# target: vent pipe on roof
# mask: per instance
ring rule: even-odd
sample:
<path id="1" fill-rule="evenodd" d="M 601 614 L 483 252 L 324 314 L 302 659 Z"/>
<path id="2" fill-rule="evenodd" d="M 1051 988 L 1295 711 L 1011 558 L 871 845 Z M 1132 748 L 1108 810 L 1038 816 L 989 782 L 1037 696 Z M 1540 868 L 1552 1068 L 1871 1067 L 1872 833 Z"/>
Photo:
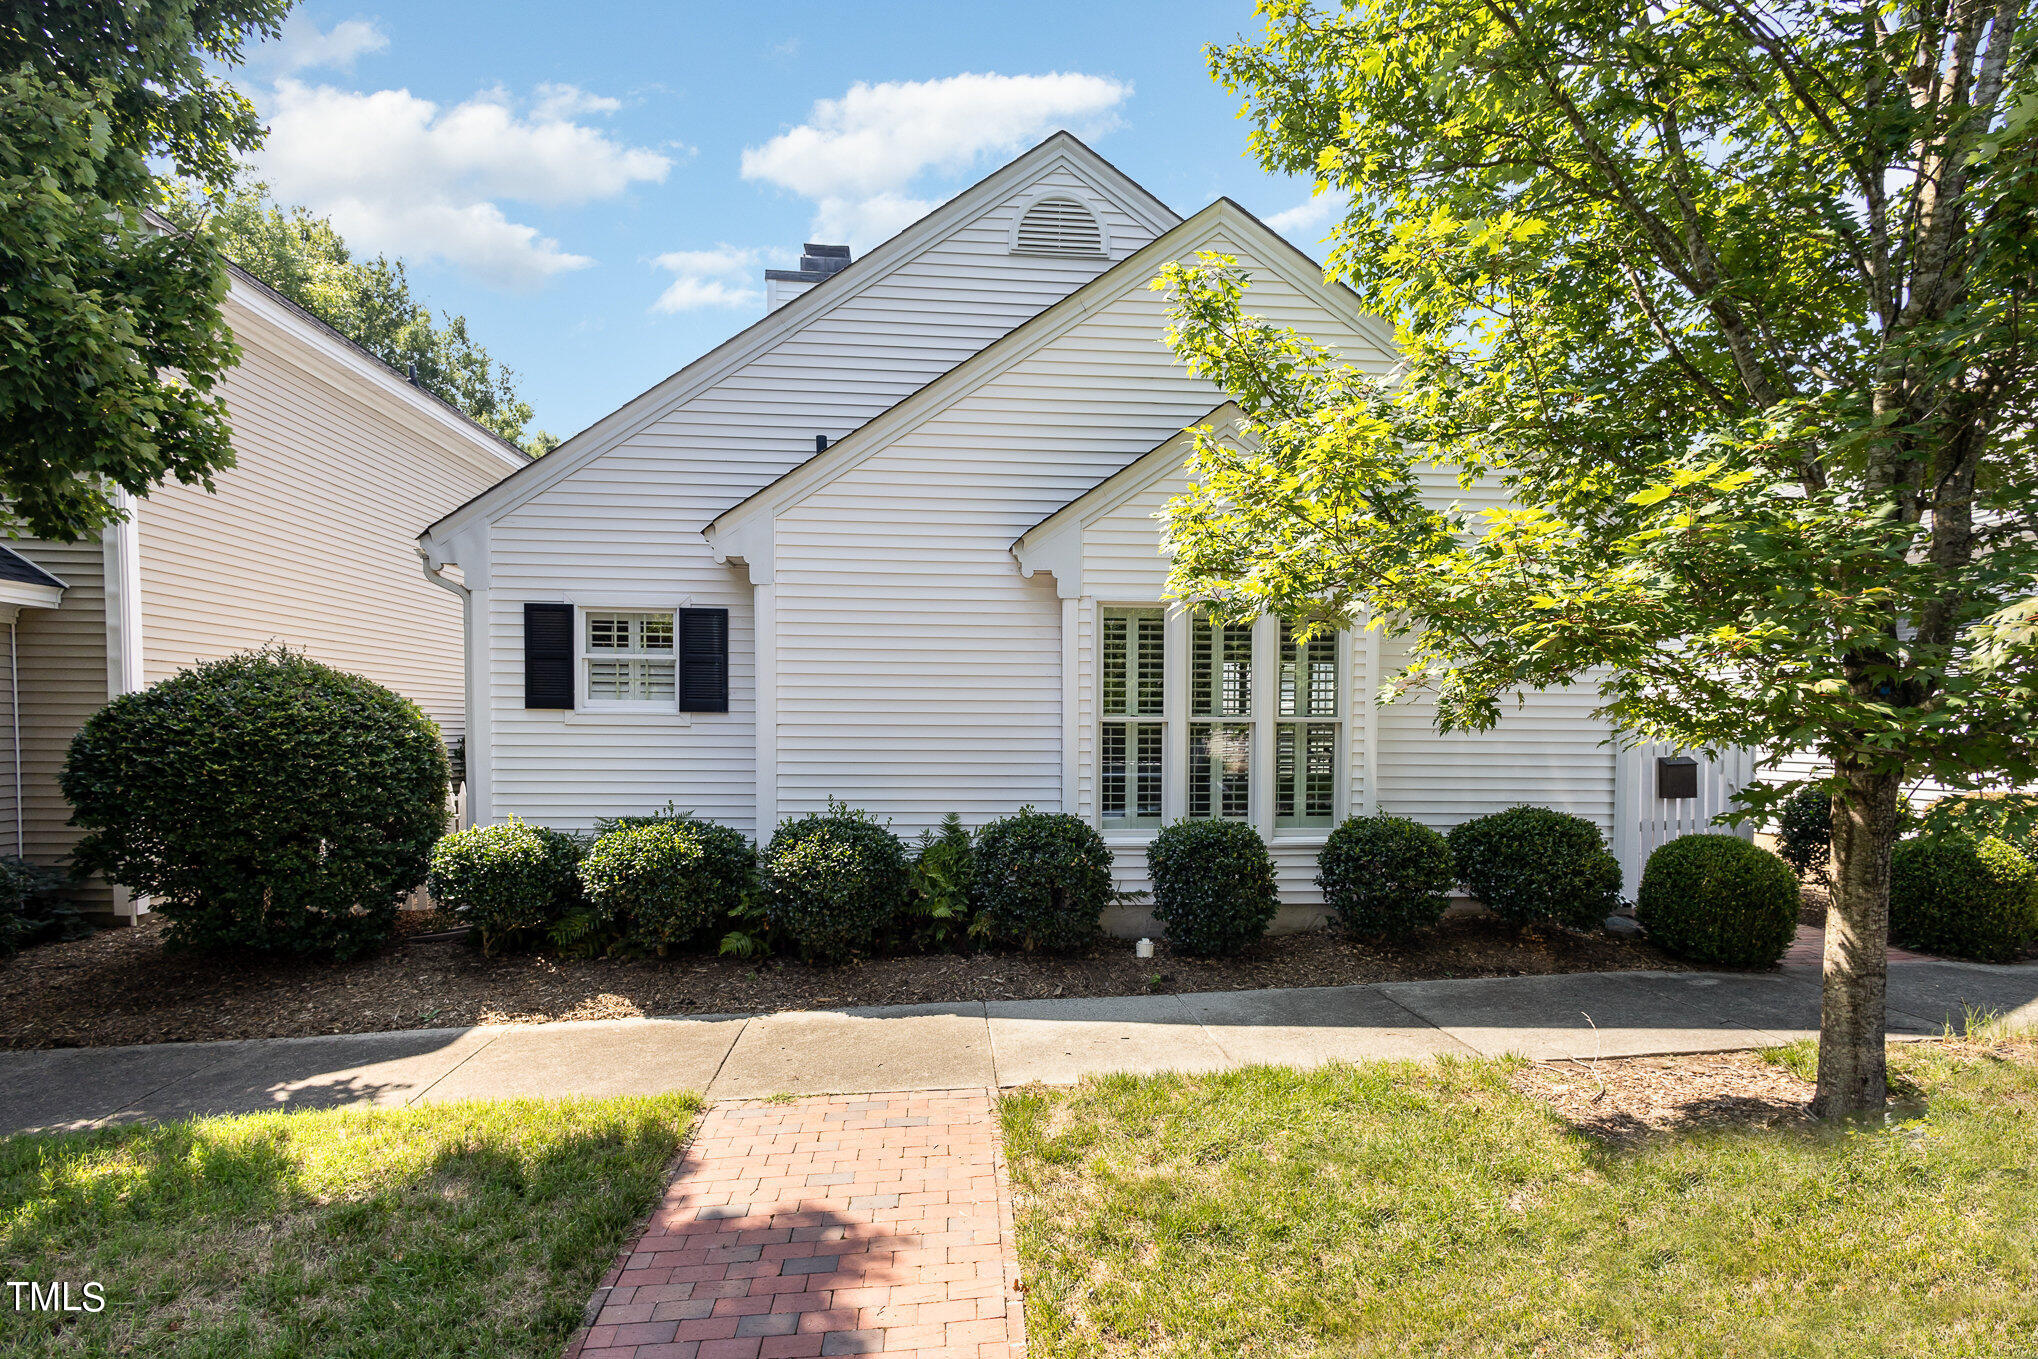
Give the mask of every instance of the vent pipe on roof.
<path id="1" fill-rule="evenodd" d="M 815 437 L 815 452 L 820 453 L 825 452 L 829 445 L 829 437 L 825 434 L 817 434 Z"/>

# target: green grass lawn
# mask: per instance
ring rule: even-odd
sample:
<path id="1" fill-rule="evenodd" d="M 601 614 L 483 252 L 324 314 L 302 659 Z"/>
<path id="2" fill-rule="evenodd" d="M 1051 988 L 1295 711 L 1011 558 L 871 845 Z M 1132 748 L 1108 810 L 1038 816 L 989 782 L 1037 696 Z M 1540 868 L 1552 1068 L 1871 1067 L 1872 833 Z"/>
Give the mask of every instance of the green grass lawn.
<path id="1" fill-rule="evenodd" d="M 2001 1039 L 1992 1044 L 1894 1047 L 1893 1062 L 1925 1101 L 1922 1115 L 1876 1130 L 1717 1131 L 1661 1138 L 1621 1150 L 1568 1129 L 1541 1102 L 1514 1092 L 1502 1062 L 1460 1062 L 1102 1080 L 1070 1091 L 1017 1093 L 1004 1101 L 1033 1359 L 1107 1355 L 2028 1356 L 2038 1352 L 2038 1046 Z"/>
<path id="2" fill-rule="evenodd" d="M 275 1113 L 78 1133 L 0 1138 L 0 1263 L 9 1278 L 101 1283 L 107 1309 L 62 1320 L 13 1310 L 12 1289 L 0 1294 L 0 1352 L 11 1356 L 403 1356 L 557 1356 L 625 1235 L 654 1202 L 700 1102 L 684 1095 L 595 1101 L 465 1103 L 404 1110 Z"/>

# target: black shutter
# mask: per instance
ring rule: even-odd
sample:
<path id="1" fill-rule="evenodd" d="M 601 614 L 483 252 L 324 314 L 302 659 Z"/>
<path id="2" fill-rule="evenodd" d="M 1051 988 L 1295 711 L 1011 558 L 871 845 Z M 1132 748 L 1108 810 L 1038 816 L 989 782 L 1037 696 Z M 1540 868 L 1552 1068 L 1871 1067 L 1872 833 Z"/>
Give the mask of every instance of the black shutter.
<path id="1" fill-rule="evenodd" d="M 569 604 L 525 602 L 524 610 L 525 707 L 537 709 L 570 709 L 574 708 L 573 641 L 573 607 Z"/>
<path id="2" fill-rule="evenodd" d="M 728 712 L 728 610 L 724 608 L 684 608 L 679 610 L 679 705 L 682 712 Z"/>

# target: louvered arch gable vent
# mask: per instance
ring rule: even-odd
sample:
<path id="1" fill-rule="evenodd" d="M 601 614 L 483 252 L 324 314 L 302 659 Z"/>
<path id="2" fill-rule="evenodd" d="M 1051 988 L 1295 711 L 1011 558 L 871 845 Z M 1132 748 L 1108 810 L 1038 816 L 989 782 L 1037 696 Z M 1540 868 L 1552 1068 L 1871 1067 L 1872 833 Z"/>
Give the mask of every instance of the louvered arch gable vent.
<path id="1" fill-rule="evenodd" d="M 1020 253 L 1073 256 L 1100 256 L 1106 253 L 1102 226 L 1093 211 L 1079 200 L 1066 197 L 1048 197 L 1037 201 L 1027 209 L 1017 228 L 1013 249 Z"/>

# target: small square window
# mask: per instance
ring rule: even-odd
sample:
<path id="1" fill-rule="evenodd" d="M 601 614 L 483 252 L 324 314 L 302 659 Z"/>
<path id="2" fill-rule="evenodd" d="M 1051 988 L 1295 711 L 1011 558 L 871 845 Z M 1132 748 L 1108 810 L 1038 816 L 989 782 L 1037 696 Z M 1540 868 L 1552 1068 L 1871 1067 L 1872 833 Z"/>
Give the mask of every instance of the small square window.
<path id="1" fill-rule="evenodd" d="M 591 706 L 665 707 L 676 705 L 676 693 L 673 613 L 667 612 L 589 610 L 585 616 L 586 693 Z"/>

